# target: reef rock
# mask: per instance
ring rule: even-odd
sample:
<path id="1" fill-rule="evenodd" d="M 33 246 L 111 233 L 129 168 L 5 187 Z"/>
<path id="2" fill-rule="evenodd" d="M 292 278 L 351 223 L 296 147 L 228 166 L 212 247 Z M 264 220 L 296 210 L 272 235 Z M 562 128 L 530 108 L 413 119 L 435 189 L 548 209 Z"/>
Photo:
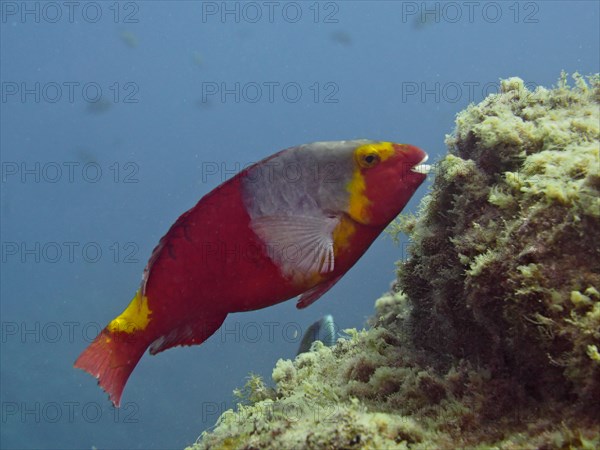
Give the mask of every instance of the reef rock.
<path id="1" fill-rule="evenodd" d="M 238 449 L 275 448 L 412 449 L 490 447 L 503 449 L 530 448 L 600 448 L 600 75 L 590 77 L 588 84 L 577 73 L 571 88 L 563 74 L 556 88 L 528 90 L 518 77 L 502 81 L 500 91 L 458 114 L 455 132 L 445 139 L 450 151 L 436 166 L 436 178 L 417 215 L 404 217 L 391 227 L 392 233 L 406 232 L 412 241 L 407 259 L 398 263 L 398 279 L 392 292 L 376 301 L 376 312 L 367 331 L 349 330 L 349 336 L 330 348 L 315 342 L 311 352 L 299 355 L 294 361 L 280 359 L 273 372 L 274 388 L 268 388 L 260 378 L 252 376 L 241 394 L 247 401 L 222 415 L 213 431 L 205 432 L 191 449 L 225 448 Z"/>

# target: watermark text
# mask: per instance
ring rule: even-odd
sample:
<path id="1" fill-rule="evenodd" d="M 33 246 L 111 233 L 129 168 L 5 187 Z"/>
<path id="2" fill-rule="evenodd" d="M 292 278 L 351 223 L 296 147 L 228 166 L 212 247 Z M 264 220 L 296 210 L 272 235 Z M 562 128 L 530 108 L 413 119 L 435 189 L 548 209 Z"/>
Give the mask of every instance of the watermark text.
<path id="1" fill-rule="evenodd" d="M 229 23 L 275 23 L 279 22 L 288 23 L 296 23 L 303 22 L 329 24 L 338 24 L 340 7 L 338 2 L 306 2 L 254 1 L 245 2 L 239 1 L 216 2 L 212 1 L 202 1 L 201 17 L 202 23 L 212 22 Z"/>
<path id="2" fill-rule="evenodd" d="M 139 23 L 139 14 L 140 8 L 137 2 L 128 1 L 124 2 L 120 1 L 105 2 L 101 1 L 1 1 L 0 5 L 0 22 L 34 23 L 38 24 L 43 23 L 98 23 L 104 21 L 123 24 L 132 24 Z"/>

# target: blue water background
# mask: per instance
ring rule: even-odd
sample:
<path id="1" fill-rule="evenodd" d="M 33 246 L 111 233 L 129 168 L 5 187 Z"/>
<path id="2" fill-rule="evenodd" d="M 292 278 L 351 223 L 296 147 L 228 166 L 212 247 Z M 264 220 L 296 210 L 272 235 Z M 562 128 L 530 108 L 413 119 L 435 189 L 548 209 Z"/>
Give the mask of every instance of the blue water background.
<path id="1" fill-rule="evenodd" d="M 326 313 L 333 313 L 339 328 L 362 327 L 373 310 L 373 301 L 386 291 L 394 277 L 394 262 L 405 252 L 383 235 L 332 291 L 309 308 L 299 311 L 292 300 L 260 311 L 229 315 L 223 329 L 201 346 L 172 349 L 155 357 L 144 355 L 126 386 L 121 410 L 115 411 L 90 375 L 72 368 L 73 361 L 100 329 L 127 305 L 138 285 L 147 257 L 173 221 L 236 169 L 284 148 L 311 141 L 367 138 L 412 143 L 425 149 L 434 161 L 445 153 L 444 136 L 452 131 L 456 112 L 497 90 L 499 78 L 519 76 L 530 85 L 555 85 L 561 71 L 599 72 L 599 2 L 474 2 L 472 17 L 467 3 L 377 2 L 275 2 L 272 19 L 265 3 L 209 2 L 80 2 L 71 21 L 64 3 L 3 2 L 0 34 L 2 95 L 0 129 L 2 171 L 1 196 L 1 422 L 0 447 L 8 449 L 144 449 L 179 448 L 191 443 L 233 404 L 232 389 L 242 385 L 250 371 L 268 379 L 277 359 L 293 357 L 302 336 L 295 334 Z M 235 91 L 238 82 L 240 95 L 203 95 L 203 90 L 224 86 Z M 405 210 L 414 211 L 429 182 L 421 187 Z M 102 89 L 103 101 L 92 104 L 96 85 Z M 265 83 L 275 83 L 272 102 Z M 70 100 L 67 83 L 78 83 Z M 423 6 L 437 12 L 420 18 Z M 21 16 L 25 7 L 40 13 Z M 219 14 L 224 7 L 238 13 Z M 21 88 L 35 91 L 22 97 Z M 98 8 L 103 15 L 93 24 Z M 85 94 L 80 88 L 94 82 Z M 63 90 L 56 100 L 56 84 Z"/>

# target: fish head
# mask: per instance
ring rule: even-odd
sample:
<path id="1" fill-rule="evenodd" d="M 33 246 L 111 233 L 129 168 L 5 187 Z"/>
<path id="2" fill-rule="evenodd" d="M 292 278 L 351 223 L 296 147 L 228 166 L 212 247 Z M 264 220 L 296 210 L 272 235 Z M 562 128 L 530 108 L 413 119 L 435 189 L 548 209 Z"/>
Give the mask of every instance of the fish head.
<path id="1" fill-rule="evenodd" d="M 419 148 L 412 145 L 387 142 L 370 142 L 356 147 L 353 152 L 353 173 L 347 186 L 347 190 L 350 194 L 347 213 L 356 221 L 363 224 L 377 226 L 385 226 L 397 216 L 426 177 L 430 169 L 428 165 L 424 164 L 427 159 L 427 154 Z"/>

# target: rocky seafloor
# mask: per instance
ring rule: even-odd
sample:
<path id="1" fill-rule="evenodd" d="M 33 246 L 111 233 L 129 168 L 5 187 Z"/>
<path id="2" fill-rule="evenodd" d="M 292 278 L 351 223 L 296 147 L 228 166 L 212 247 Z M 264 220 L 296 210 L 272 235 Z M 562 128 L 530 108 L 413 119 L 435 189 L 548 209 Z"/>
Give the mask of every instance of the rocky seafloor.
<path id="1" fill-rule="evenodd" d="M 501 81 L 501 91 L 457 114 L 455 132 L 447 137 L 448 154 L 435 166 L 435 179 L 429 194 L 422 200 L 418 215 L 402 217 L 390 227 L 391 234 L 407 233 L 411 241 L 407 258 L 399 263 L 393 291 L 376 301 L 369 330 L 354 331 L 330 348 L 316 341 L 311 351 L 290 360 L 279 360 L 273 372 L 274 387 L 270 387 L 254 375 L 240 392 L 244 399 L 236 408 L 223 414 L 212 431 L 205 432 L 190 449 L 308 449 L 542 448 L 547 449 L 600 448 L 600 76 L 574 76 L 571 87 L 564 73 L 555 88 L 528 90 L 518 77 Z"/>

